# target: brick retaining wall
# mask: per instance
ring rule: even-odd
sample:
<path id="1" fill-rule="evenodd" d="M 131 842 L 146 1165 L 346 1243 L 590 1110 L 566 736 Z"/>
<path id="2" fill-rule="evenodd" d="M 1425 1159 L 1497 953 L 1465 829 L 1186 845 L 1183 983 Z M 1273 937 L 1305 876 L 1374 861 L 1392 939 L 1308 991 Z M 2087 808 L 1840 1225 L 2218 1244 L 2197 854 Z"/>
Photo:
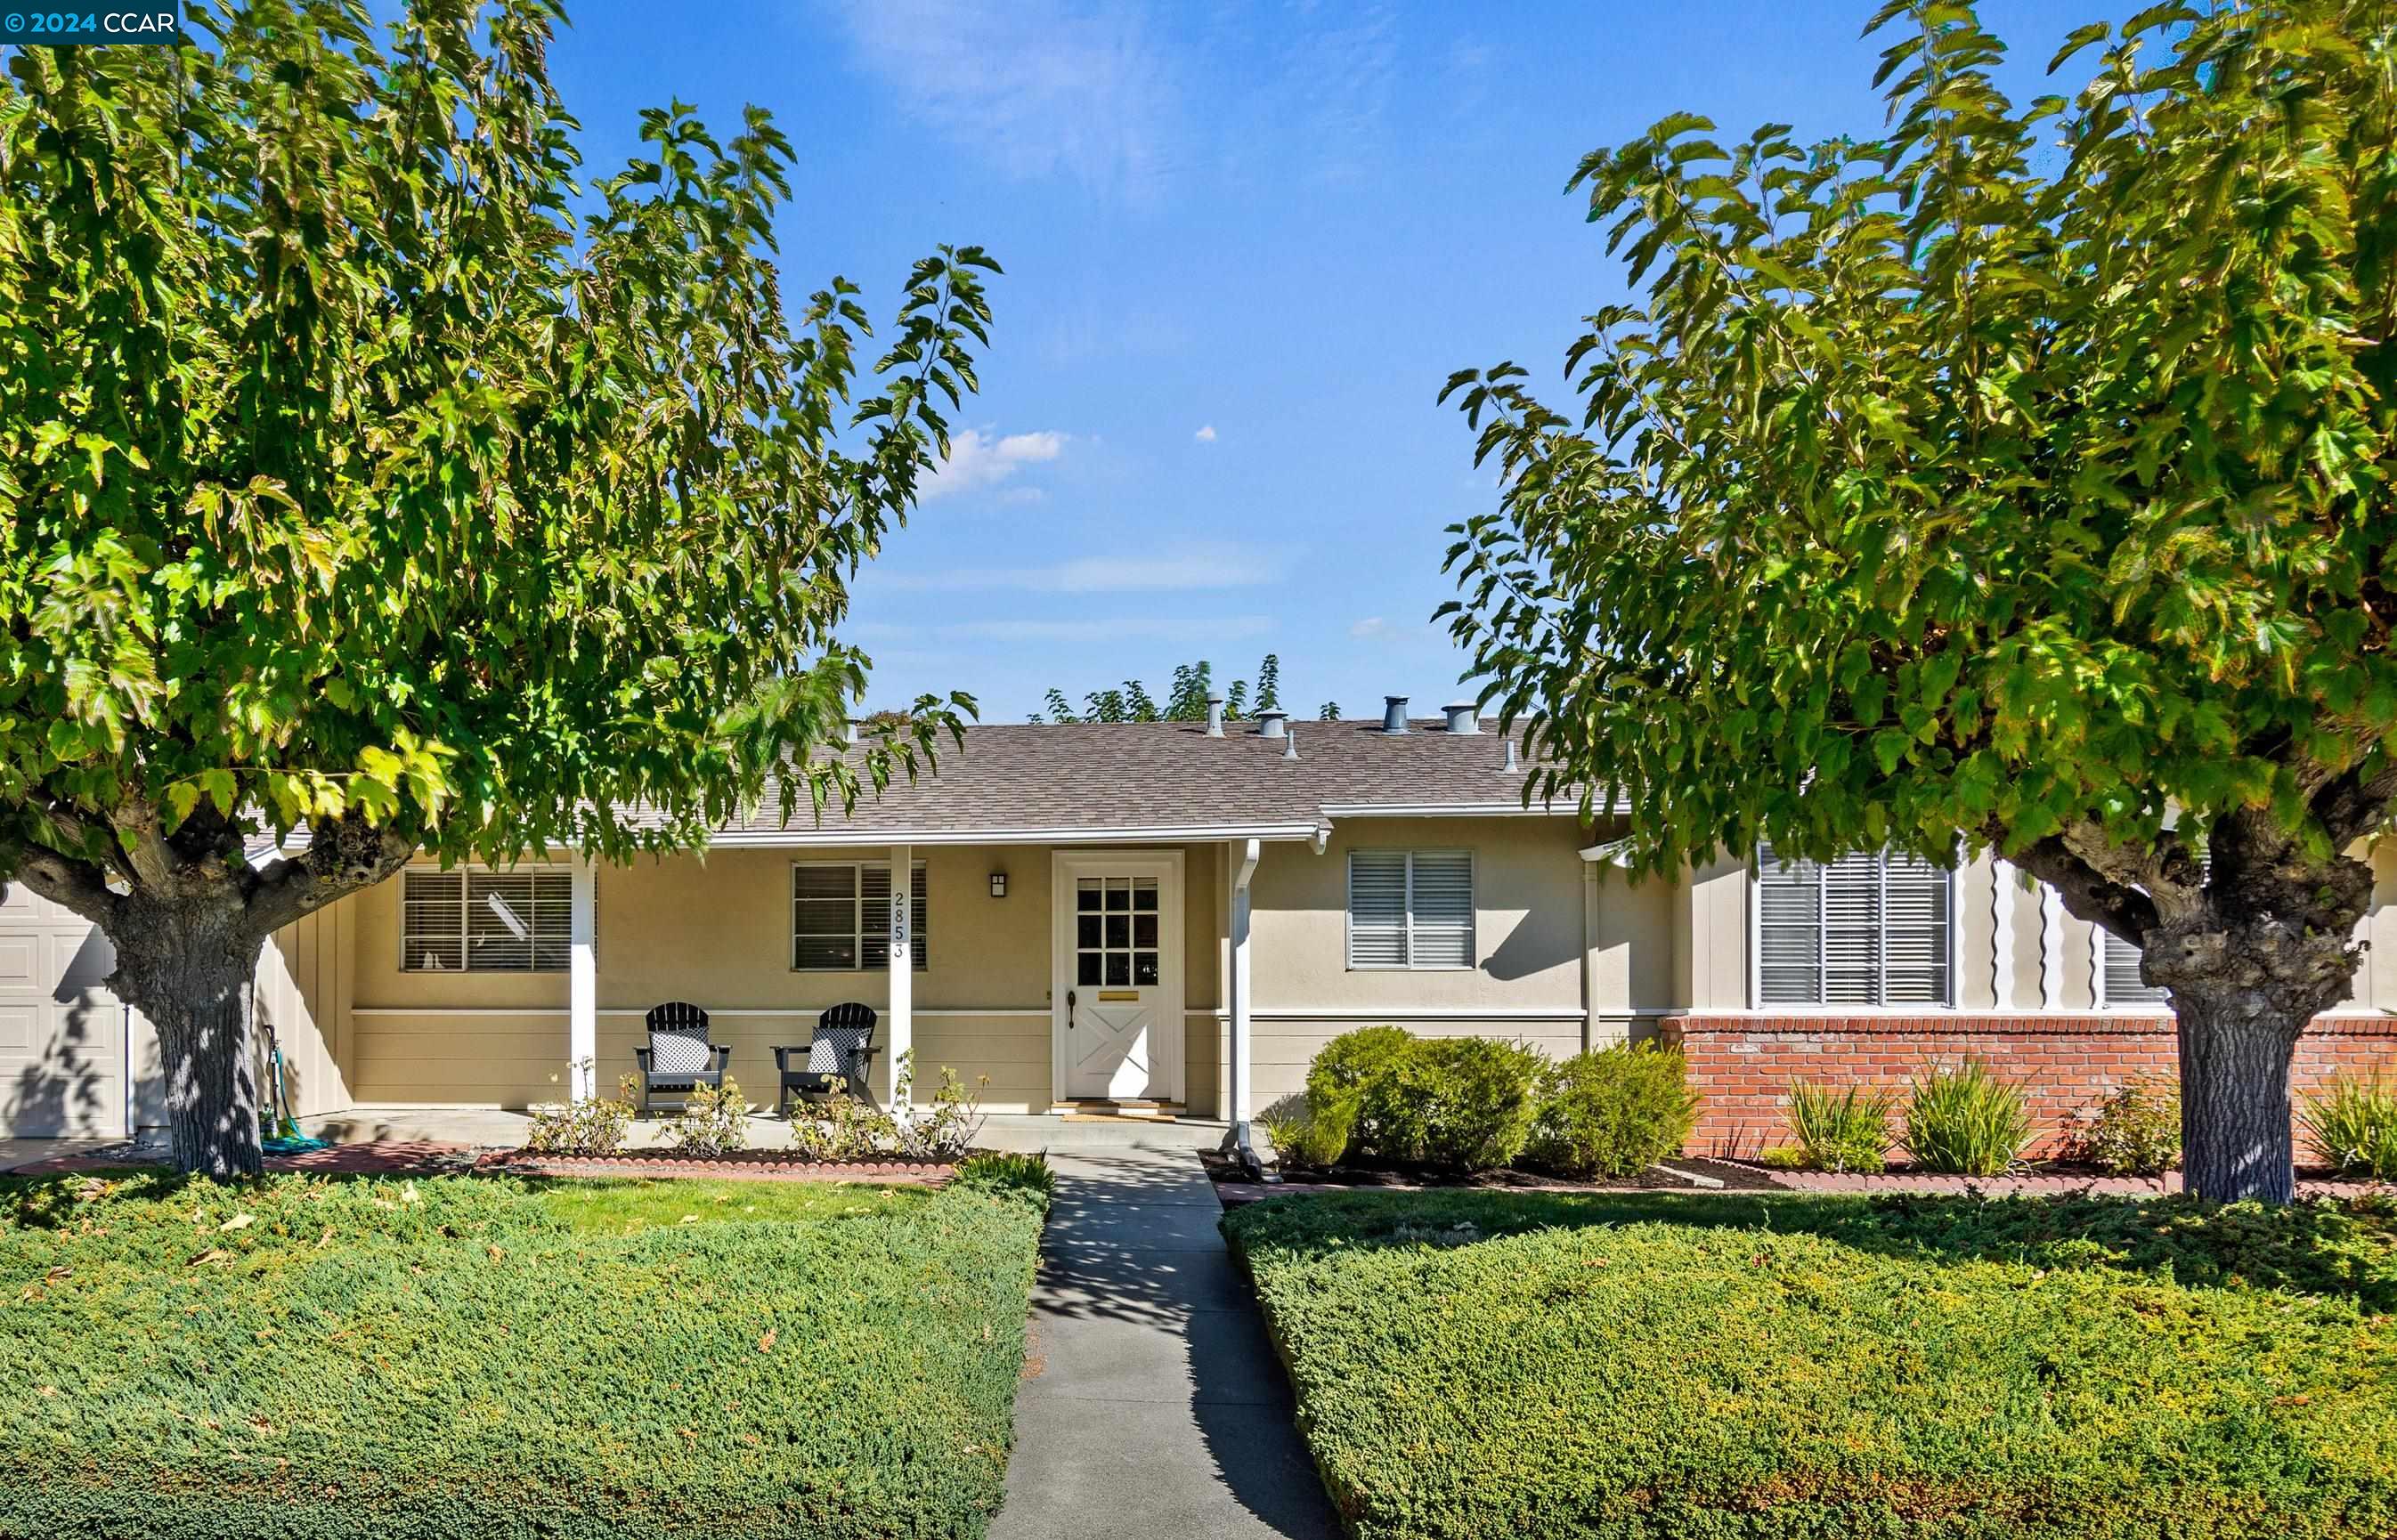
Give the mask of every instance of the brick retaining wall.
<path id="1" fill-rule="evenodd" d="M 1659 1036 L 1683 1048 L 1690 1083 L 1707 1098 L 1687 1150 L 1693 1154 L 1747 1157 L 1788 1138 L 1783 1109 L 1788 1084 L 1795 1079 L 1896 1086 L 1927 1070 L 1978 1057 L 1995 1072 L 2026 1084 L 2040 1136 L 2033 1154 L 2054 1153 L 2087 1110 L 2109 1091 L 2136 1077 L 2176 1074 L 2176 1032 L 2171 1017 L 2151 1015 L 1739 1016 L 1691 1014 L 1665 1018 Z M 2294 1066 L 2294 1085 L 2302 1092 L 2338 1074 L 2397 1069 L 2397 1017 L 2320 1017 L 2300 1040 Z"/>

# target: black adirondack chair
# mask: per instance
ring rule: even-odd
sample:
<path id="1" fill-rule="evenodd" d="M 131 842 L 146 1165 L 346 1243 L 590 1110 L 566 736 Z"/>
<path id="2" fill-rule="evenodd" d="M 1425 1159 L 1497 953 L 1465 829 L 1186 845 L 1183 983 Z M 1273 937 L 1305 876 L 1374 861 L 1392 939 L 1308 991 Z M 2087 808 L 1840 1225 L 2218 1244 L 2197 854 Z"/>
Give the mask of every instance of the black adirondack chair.
<path id="1" fill-rule="evenodd" d="M 871 1062 L 880 1049 L 871 1041 L 878 1018 L 875 1009 L 859 1002 L 844 1002 L 821 1013 L 811 1042 L 805 1046 L 776 1046 L 773 1050 L 778 1068 L 778 1113 L 785 1108 L 794 1092 L 803 1099 L 830 1097 L 837 1078 L 846 1094 L 867 1100 Z"/>
<path id="2" fill-rule="evenodd" d="M 647 1013 L 649 1044 L 635 1051 L 638 1073 L 640 1116 L 650 1116 L 652 1092 L 689 1093 L 702 1086 L 721 1089 L 729 1062 L 730 1046 L 711 1044 L 708 1013 L 702 1007 L 678 1001 L 657 1005 Z"/>

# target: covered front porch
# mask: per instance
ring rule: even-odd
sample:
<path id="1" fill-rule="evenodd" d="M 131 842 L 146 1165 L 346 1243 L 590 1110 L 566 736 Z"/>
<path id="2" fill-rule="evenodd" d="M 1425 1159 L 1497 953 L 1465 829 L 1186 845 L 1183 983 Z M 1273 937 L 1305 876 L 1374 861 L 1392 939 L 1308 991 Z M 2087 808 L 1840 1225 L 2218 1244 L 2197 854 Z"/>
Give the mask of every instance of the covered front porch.
<path id="1" fill-rule="evenodd" d="M 822 1011 L 852 1000 L 877 1012 L 870 1095 L 888 1105 L 899 1064 L 913 1055 L 912 1100 L 926 1103 L 951 1069 L 1005 1133 L 1013 1119 L 1038 1118 L 1043 1145 L 1078 1137 L 1057 1113 L 1078 1102 L 1152 1102 L 1183 1121 L 1176 1148 L 1221 1139 L 1224 1119 L 1245 1114 L 1250 1031 L 1248 888 L 1265 838 L 1309 838 L 1304 826 L 1234 838 L 1073 839 L 917 839 L 875 847 L 797 838 L 723 841 L 708 852 L 597 865 L 562 857 L 501 895 L 510 916 L 498 916 L 489 900 L 514 874 L 443 874 L 428 864 L 349 901 L 317 947 L 341 957 L 315 1006 L 335 1085 L 303 1101 L 349 1139 L 381 1129 L 489 1118 L 489 1144 L 508 1143 L 506 1122 L 529 1105 L 614 1090 L 647 1040 L 646 1013 L 661 1003 L 685 1001 L 707 1012 L 710 1041 L 729 1050 L 727 1074 L 761 1112 L 777 1102 L 776 1047 L 806 1047 Z M 758 1118 L 757 1144 L 780 1143 L 785 1125 Z"/>

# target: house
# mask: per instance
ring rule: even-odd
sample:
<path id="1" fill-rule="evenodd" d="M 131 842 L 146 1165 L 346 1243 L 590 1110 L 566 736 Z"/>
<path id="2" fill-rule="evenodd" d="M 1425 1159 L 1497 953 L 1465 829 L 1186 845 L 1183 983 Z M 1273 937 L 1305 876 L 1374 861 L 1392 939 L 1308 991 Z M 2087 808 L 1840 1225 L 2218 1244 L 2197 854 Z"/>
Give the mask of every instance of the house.
<path id="1" fill-rule="evenodd" d="M 952 1067 L 998 1112 L 1042 1113 L 1085 1101 L 1150 1101 L 1235 1120 L 1300 1088 L 1312 1057 L 1334 1035 L 1366 1024 L 1522 1039 L 1555 1056 L 1640 1037 L 1680 1042 L 1707 1105 L 1699 1148 L 1747 1148 L 1775 1135 L 1789 1078 L 1891 1078 L 1969 1052 L 2029 1079 L 2052 1128 L 2126 1076 L 2171 1066 L 2172 1022 L 2137 982 L 2136 957 L 1985 856 L 1951 872 L 1909 859 L 1855 856 L 1827 867 L 1721 860 L 1637 882 L 1607 861 L 1621 818 L 1585 824 L 1574 807 L 1526 806 L 1520 744 L 1464 705 L 1418 720 L 1395 697 L 1382 720 L 975 726 L 932 775 L 814 824 L 763 816 L 727 824 L 705 851 L 596 866 L 564 855 L 502 871 L 422 864 L 279 932 L 262 957 L 257 1009 L 284 1049 L 297 1110 L 521 1106 L 616 1083 L 658 1002 L 699 1003 L 755 1101 L 771 1100 L 774 1044 L 803 1043 L 825 1006 L 860 999 L 881 1012 L 880 1098 L 900 1051 L 914 1050 L 919 1100 Z M 0 1133 L 110 1134 L 158 1121 L 155 1040 L 106 993 L 107 943 L 19 887 L 0 910 Z M 2397 1049 L 2397 945 L 2370 952 L 2350 1006 L 2320 1022 L 2301 1052 L 2300 1080 L 2388 1061 Z M 2385 941 L 2397 862 L 2380 857 L 2382 897 L 2364 929 Z"/>

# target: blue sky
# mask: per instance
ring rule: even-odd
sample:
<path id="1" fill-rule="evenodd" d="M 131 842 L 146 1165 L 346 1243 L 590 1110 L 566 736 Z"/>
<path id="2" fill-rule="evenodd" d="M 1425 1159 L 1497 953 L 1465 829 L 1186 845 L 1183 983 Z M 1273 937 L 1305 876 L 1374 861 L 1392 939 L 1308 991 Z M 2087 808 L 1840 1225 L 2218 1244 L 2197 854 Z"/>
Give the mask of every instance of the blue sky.
<path id="1" fill-rule="evenodd" d="M 1279 653 L 1286 702 L 1305 716 L 1327 699 L 1359 716 L 1403 691 L 1422 715 L 1458 694 L 1462 658 L 1427 617 L 1446 596 L 1443 526 L 1493 505 L 1461 417 L 1433 399 L 1450 370 L 1514 357 L 1552 389 L 1578 316 L 1621 294 L 1620 274 L 1561 187 L 1578 157 L 1681 108 L 1708 113 L 1727 134 L 1782 120 L 1809 139 L 1879 127 L 1865 4 L 1378 5 L 1273 1 L 1102 6 L 1036 0 L 796 0 L 668 7 L 583 0 L 551 59 L 596 175 L 630 153 L 636 109 L 679 95 L 730 132 L 744 101 L 768 106 L 799 147 L 796 200 L 778 231 L 795 300 L 837 272 L 863 283 L 874 315 L 890 316 L 908 261 L 940 241 L 981 243 L 1003 262 L 996 333 L 952 462 L 860 585 L 851 638 L 876 657 L 871 704 L 896 704 L 925 690 L 973 691 L 987 720 L 1020 720 L 1051 683 L 1074 695 L 1134 676 L 1159 689 L 1175 662 L 1204 657 L 1227 679 Z M 2059 38 L 2109 7 L 2023 1 L 1984 7 L 1985 20 L 2014 47 L 2016 94 L 2031 95 Z"/>

